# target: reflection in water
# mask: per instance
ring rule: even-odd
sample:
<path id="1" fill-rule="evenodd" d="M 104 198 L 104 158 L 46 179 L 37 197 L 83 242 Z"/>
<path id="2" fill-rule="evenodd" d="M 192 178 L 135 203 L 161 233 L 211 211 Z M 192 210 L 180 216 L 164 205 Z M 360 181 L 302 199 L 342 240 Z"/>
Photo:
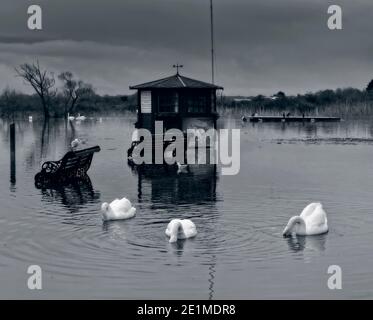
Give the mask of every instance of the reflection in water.
<path id="1" fill-rule="evenodd" d="M 209 266 L 209 276 L 208 280 L 209 284 L 209 300 L 213 300 L 214 298 L 214 282 L 216 271 L 216 256 L 214 253 L 212 256 L 212 261 L 210 265 Z"/>
<path id="2" fill-rule="evenodd" d="M 297 138 L 303 137 L 306 138 L 316 138 L 319 136 L 331 136 L 331 137 L 335 135 L 340 136 L 343 129 L 337 125 L 341 123 L 334 123 L 331 125 L 328 123 L 313 123 L 307 122 L 291 123 L 287 122 L 275 123 L 268 123 L 252 122 L 249 124 L 256 133 L 261 136 L 264 133 L 272 130 L 274 132 L 280 132 L 283 137 L 289 136 L 294 137 L 295 134 Z M 347 134 L 343 130 L 343 135 Z"/>
<path id="3" fill-rule="evenodd" d="M 175 250 L 176 255 L 181 256 L 183 252 L 185 245 L 185 244 L 187 240 L 185 239 L 179 239 L 179 240 L 175 242 L 170 244 Z M 193 239 L 189 239 L 189 241 L 193 241 Z"/>
<path id="4" fill-rule="evenodd" d="M 326 247 L 327 234 L 322 234 L 324 235 L 308 236 L 295 236 L 287 238 L 287 242 L 290 250 L 294 252 L 305 252 L 303 253 L 312 252 L 320 252 L 325 251 Z"/>
<path id="5" fill-rule="evenodd" d="M 216 165 L 189 165 L 189 172 L 184 174 L 177 174 L 177 166 L 161 165 L 143 165 L 137 166 L 129 164 L 130 168 L 138 177 L 138 199 L 139 203 L 152 203 L 154 207 L 157 203 L 166 204 L 182 205 L 187 204 L 196 205 L 210 202 L 214 204 L 217 200 L 216 190 L 218 178 Z M 207 263 L 208 267 L 208 284 L 209 300 L 213 299 L 214 293 L 214 289 L 216 261 L 216 255 L 212 252 L 210 262 Z M 179 240 L 171 245 L 176 256 L 180 257 L 183 255 L 185 246 L 192 241 L 198 241 L 198 239 Z M 215 245 L 211 242 L 205 244 L 207 248 L 211 248 Z M 217 215 L 210 215 L 212 219 L 216 219 Z"/>
<path id="6" fill-rule="evenodd" d="M 79 206 L 89 203 L 98 203 L 100 199 L 100 193 L 94 189 L 90 179 L 88 175 L 82 178 L 69 181 L 65 184 L 59 184 L 45 185 L 38 188 L 42 193 L 42 201 L 57 201 L 69 208 L 70 212 L 74 212 L 78 211 Z"/>
<path id="7" fill-rule="evenodd" d="M 15 147 L 16 149 L 16 143 L 15 138 L 16 140 L 15 133 L 15 125 L 13 122 L 10 126 L 10 175 L 11 191 L 13 190 L 16 183 L 16 152 Z"/>
<path id="8" fill-rule="evenodd" d="M 74 124 L 70 121 L 58 119 L 54 119 L 52 120 L 44 120 L 42 124 L 38 125 L 38 123 L 33 123 L 33 129 L 35 137 L 34 144 L 29 150 L 26 156 L 26 163 L 29 170 L 35 166 L 39 166 L 42 162 L 46 160 L 51 153 L 56 153 L 56 150 L 61 150 L 61 155 L 70 149 L 70 142 L 76 138 L 76 132 Z"/>
<path id="9" fill-rule="evenodd" d="M 113 240 L 118 239 L 122 239 L 120 240 L 126 239 L 128 228 L 125 220 L 114 220 L 112 221 L 103 221 L 102 226 L 102 230 L 105 234 L 110 235 L 110 236 Z"/>
<path id="10" fill-rule="evenodd" d="M 216 201 L 217 170 L 216 165 L 190 165 L 189 168 L 190 173 L 186 174 L 177 174 L 177 170 L 176 166 L 162 165 L 142 165 L 138 166 L 131 166 L 132 171 L 138 175 L 138 202 L 146 201 L 177 204 L 184 203 L 188 203 L 197 204 L 203 202 Z"/>

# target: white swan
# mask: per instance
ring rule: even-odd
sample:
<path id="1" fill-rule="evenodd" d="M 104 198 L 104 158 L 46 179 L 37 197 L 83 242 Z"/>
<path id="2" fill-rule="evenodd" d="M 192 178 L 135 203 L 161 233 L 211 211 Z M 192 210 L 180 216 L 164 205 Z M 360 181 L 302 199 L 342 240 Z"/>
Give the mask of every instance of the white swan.
<path id="1" fill-rule="evenodd" d="M 125 198 L 120 199 L 122 200 L 117 199 L 113 201 L 109 204 L 105 202 L 105 203 L 102 204 L 101 208 L 102 214 L 102 218 L 104 221 L 115 220 L 121 220 L 128 219 L 134 217 L 136 213 L 136 209 L 134 208 L 129 200 Z"/>
<path id="2" fill-rule="evenodd" d="M 75 139 L 71 142 L 71 146 L 72 148 L 76 148 L 83 142 L 79 139 Z"/>
<path id="3" fill-rule="evenodd" d="M 305 208 L 299 216 L 295 216 L 290 219 L 288 223 L 283 232 L 283 237 L 290 236 L 294 233 L 301 236 L 322 234 L 328 232 L 328 222 L 326 212 L 324 211 L 321 203 L 311 203 Z"/>
<path id="4" fill-rule="evenodd" d="M 179 239 L 185 239 L 189 238 L 194 237 L 197 235 L 197 230 L 195 225 L 191 220 L 187 219 L 174 219 L 169 223 L 165 232 L 168 237 L 170 237 L 169 243 L 173 243 L 175 242 Z"/>
<path id="5" fill-rule="evenodd" d="M 82 121 L 86 120 L 86 117 L 81 115 L 80 116 L 80 112 L 77 117 L 74 119 L 78 121 Z"/>
<path id="6" fill-rule="evenodd" d="M 67 116 L 67 117 L 69 121 L 71 121 L 75 120 L 75 117 L 74 116 L 70 116 L 69 112 Z"/>
<path id="7" fill-rule="evenodd" d="M 178 174 L 185 173 L 189 173 L 189 166 L 186 164 L 181 164 L 180 162 L 176 162 L 178 168 L 177 173 Z"/>
<path id="8" fill-rule="evenodd" d="M 75 139 L 71 142 L 71 147 L 73 148 L 77 148 L 79 145 L 84 144 L 82 145 L 86 144 L 86 140 L 84 139 L 77 138 Z"/>

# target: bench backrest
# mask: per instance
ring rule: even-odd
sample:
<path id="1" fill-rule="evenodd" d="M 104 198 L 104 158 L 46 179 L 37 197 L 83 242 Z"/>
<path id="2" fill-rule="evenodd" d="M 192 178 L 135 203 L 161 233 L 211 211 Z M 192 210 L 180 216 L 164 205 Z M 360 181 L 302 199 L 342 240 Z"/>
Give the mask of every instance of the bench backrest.
<path id="1" fill-rule="evenodd" d="M 89 169 L 92 159 L 94 153 L 100 151 L 100 147 L 96 145 L 96 147 L 89 148 L 81 150 L 75 151 L 71 151 L 65 154 L 66 155 L 62 158 L 60 167 L 58 171 L 75 171 L 84 168 L 86 172 Z"/>

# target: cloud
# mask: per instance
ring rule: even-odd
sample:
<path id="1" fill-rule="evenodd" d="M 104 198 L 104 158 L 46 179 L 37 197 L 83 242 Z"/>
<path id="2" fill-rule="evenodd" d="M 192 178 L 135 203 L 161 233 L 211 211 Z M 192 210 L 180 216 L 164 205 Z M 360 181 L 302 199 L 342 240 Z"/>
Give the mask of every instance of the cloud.
<path id="1" fill-rule="evenodd" d="M 120 2 L 115 0 L 100 1 L 92 0 L 39 1 L 43 9 L 43 32 L 33 32 L 26 29 L 26 11 L 30 1 L 22 0 L 17 1 L 3 0 L 0 22 L 0 48 L 1 84 L 14 83 L 13 66 L 38 58 L 43 65 L 55 71 L 71 70 L 84 80 L 92 83 L 100 93 L 119 94 L 127 93 L 129 85 L 159 78 L 173 72 L 171 66 L 177 62 L 185 64 L 183 72 L 187 75 L 206 81 L 210 80 L 209 0 L 128 0 Z M 311 1 L 301 0 L 215 0 L 216 81 L 226 89 L 226 94 L 268 94 L 282 90 L 288 93 L 294 93 L 349 86 L 364 87 L 373 76 L 371 24 L 373 20 L 373 5 L 370 0 L 337 1 L 343 7 L 344 27 L 343 31 L 330 31 L 326 26 L 328 6 L 335 1 L 315 0 Z M 16 84 L 19 88 L 23 88 L 22 84 Z"/>
<path id="2" fill-rule="evenodd" d="M 31 92 L 21 79 L 15 79 L 15 67 L 24 62 L 32 62 L 38 60 L 41 66 L 52 72 L 56 75 L 63 71 L 71 71 L 84 81 L 91 83 L 100 94 L 122 94 L 129 93 L 129 86 L 149 80 L 166 76 L 174 72 L 169 62 L 171 56 L 178 56 L 171 50 L 166 49 L 155 51 L 151 51 L 125 46 L 100 43 L 89 41 L 56 40 L 30 44 L 26 43 L 0 43 L 0 66 L 3 71 L 0 75 L 0 82 L 6 86 L 10 83 L 19 90 Z M 196 60 L 192 68 L 199 74 L 199 78 L 203 78 L 202 70 L 204 62 Z"/>

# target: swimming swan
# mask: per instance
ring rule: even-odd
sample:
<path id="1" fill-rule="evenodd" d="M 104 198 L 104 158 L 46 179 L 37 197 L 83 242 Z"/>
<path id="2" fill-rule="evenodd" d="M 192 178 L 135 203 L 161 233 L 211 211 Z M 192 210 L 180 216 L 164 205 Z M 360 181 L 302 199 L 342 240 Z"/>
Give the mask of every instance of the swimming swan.
<path id="1" fill-rule="evenodd" d="M 113 201 L 109 204 L 105 202 L 101 205 L 102 218 L 104 221 L 115 220 L 121 220 L 128 219 L 134 217 L 136 213 L 136 209 L 134 208 L 129 200 L 125 198 L 121 199 L 121 200 L 117 199 Z"/>
<path id="2" fill-rule="evenodd" d="M 191 220 L 187 219 L 174 219 L 169 223 L 165 232 L 168 237 L 170 237 L 169 243 L 174 243 L 179 239 L 185 239 L 189 238 L 194 237 L 197 235 L 197 230 L 195 225 Z"/>
<path id="3" fill-rule="evenodd" d="M 79 139 L 74 139 L 71 143 L 71 148 L 76 148 L 83 142 Z"/>
<path id="4" fill-rule="evenodd" d="M 323 208 L 321 203 L 311 203 L 305 208 L 299 216 L 295 216 L 290 219 L 288 223 L 283 232 L 284 237 L 290 236 L 294 233 L 301 236 L 312 235 L 317 235 L 322 234 L 328 232 L 328 223 L 326 213 Z"/>

